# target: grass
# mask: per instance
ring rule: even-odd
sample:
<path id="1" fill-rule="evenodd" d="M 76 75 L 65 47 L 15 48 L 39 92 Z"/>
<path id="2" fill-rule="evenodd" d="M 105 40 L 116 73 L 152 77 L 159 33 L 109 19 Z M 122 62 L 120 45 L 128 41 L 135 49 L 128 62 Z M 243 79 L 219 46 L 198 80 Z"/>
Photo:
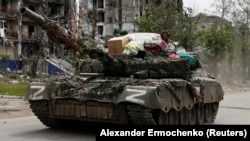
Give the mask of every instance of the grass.
<path id="1" fill-rule="evenodd" d="M 29 83 L 29 81 L 24 79 L 22 79 L 18 76 L 20 75 L 15 75 L 11 74 L 13 75 L 9 75 L 2 77 L 4 78 L 0 78 L 0 95 L 7 95 L 20 96 L 24 96 L 26 95 L 27 87 Z M 15 84 L 10 82 L 12 81 L 11 80 L 16 80 L 20 83 Z"/>

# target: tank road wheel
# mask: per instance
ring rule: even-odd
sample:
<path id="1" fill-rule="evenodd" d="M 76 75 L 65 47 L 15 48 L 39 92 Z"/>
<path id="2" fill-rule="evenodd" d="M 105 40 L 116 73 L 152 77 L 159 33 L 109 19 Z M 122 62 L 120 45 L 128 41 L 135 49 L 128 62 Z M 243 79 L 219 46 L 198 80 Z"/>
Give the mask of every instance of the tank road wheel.
<path id="1" fill-rule="evenodd" d="M 188 124 L 191 125 L 195 125 L 196 121 L 196 112 L 197 114 L 196 110 L 195 105 L 192 109 L 188 110 Z"/>
<path id="2" fill-rule="evenodd" d="M 179 124 L 182 125 L 187 125 L 189 120 L 188 121 L 189 111 L 185 108 L 183 108 L 179 113 Z"/>
<path id="3" fill-rule="evenodd" d="M 196 123 L 199 124 L 203 124 L 205 119 L 205 115 L 204 106 L 200 104 L 198 104 L 196 108 L 197 110 L 197 118 Z"/>
<path id="4" fill-rule="evenodd" d="M 127 105 L 127 110 L 129 121 L 131 124 L 136 125 L 156 125 L 156 123 L 153 117 L 153 115 L 151 109 L 149 109 L 149 108 L 138 105 L 129 105 L 131 104 Z"/>
<path id="5" fill-rule="evenodd" d="M 213 121 L 213 117 L 212 104 L 210 103 L 206 103 L 205 106 L 205 122 L 208 123 L 213 123 L 214 119 Z"/>
<path id="6" fill-rule="evenodd" d="M 168 120 L 169 118 L 169 124 L 172 125 L 177 125 L 178 123 L 178 113 L 175 109 L 171 109 L 168 113 L 169 113 L 168 116 L 169 114 Z"/>
<path id="7" fill-rule="evenodd" d="M 211 105 L 212 109 L 213 121 L 214 123 L 215 118 L 216 118 L 219 107 L 219 102 L 212 103 L 212 107 Z"/>
<path id="8" fill-rule="evenodd" d="M 168 125 L 168 113 L 164 113 L 163 111 L 160 111 L 158 123 L 160 125 Z"/>

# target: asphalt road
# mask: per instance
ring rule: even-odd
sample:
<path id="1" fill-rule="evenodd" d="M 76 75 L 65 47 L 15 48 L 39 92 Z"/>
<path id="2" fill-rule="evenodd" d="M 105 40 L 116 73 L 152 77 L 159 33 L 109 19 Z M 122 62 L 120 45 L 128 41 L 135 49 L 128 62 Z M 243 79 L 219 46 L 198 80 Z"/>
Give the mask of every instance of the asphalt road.
<path id="1" fill-rule="evenodd" d="M 35 116 L 29 116 L 31 117 L 17 118 L 4 120 L 0 120 L 0 140 L 3 141 L 95 141 L 95 134 L 94 130 L 80 129 L 61 130 L 57 130 L 48 128 L 41 123 Z"/>
<path id="2" fill-rule="evenodd" d="M 221 101 L 219 111 L 217 117 L 215 121 L 215 124 L 220 124 L 225 125 L 223 124 L 232 125 L 250 125 L 250 101 L 249 103 L 250 97 L 250 91 L 243 91 L 239 92 L 225 93 L 224 100 Z"/>

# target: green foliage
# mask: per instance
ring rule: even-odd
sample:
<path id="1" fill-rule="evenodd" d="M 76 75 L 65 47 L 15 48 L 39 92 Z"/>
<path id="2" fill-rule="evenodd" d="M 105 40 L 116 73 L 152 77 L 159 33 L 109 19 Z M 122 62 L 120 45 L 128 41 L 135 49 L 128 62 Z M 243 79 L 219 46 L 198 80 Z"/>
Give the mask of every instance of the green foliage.
<path id="1" fill-rule="evenodd" d="M 9 55 L 4 54 L 0 54 L 0 59 L 4 61 L 8 61 L 10 59 Z"/>
<path id="2" fill-rule="evenodd" d="M 146 7 L 146 14 L 140 17 L 137 13 L 135 16 L 136 16 L 135 23 L 138 27 L 138 31 L 143 32 L 159 32 L 164 29 L 164 26 L 166 22 L 165 19 L 165 6 L 163 5 L 157 6 L 152 3 L 149 3 Z"/>
<path id="3" fill-rule="evenodd" d="M 94 46 L 96 43 L 94 39 L 93 38 L 93 37 L 87 35 L 83 35 L 83 42 L 88 46 Z"/>
<path id="4" fill-rule="evenodd" d="M 0 82 L 1 86 L 0 84 L 0 94 L 6 94 L 10 95 L 23 96 L 26 94 L 27 90 L 28 83 L 27 82 L 25 83 L 23 82 L 19 84 L 14 84 L 4 83 Z"/>
<path id="5" fill-rule="evenodd" d="M 0 78 L 0 95 L 3 94 L 13 95 L 18 96 L 24 96 L 26 94 L 27 90 L 27 88 L 29 81 L 24 79 L 21 79 L 18 75 L 14 74 L 9 74 L 7 75 L 5 76 L 7 77 Z M 20 82 L 16 84 L 14 84 L 9 81 L 13 81 L 11 80 L 16 80 Z"/>
<path id="6" fill-rule="evenodd" d="M 203 42 L 205 47 L 206 47 L 209 52 L 210 57 L 214 57 L 218 59 L 222 59 L 225 58 L 227 52 L 231 46 L 232 44 L 233 38 L 231 29 L 226 26 L 219 26 L 215 24 L 214 24 L 207 30 L 199 32 L 201 42 Z"/>
<path id="7" fill-rule="evenodd" d="M 75 69 L 76 67 L 77 69 L 78 65 L 79 59 L 86 59 L 90 57 L 86 54 L 82 54 L 80 57 L 78 53 L 77 55 L 76 52 L 72 50 L 66 50 L 65 54 L 67 54 L 66 57 L 67 59 Z M 92 48 L 92 47 L 96 46 L 96 43 L 94 39 L 89 35 L 82 35 L 83 38 L 82 41 L 88 48 Z"/>
<path id="8" fill-rule="evenodd" d="M 193 34 L 193 30 L 194 31 L 196 27 L 193 22 L 191 17 L 192 11 L 191 9 L 187 9 L 183 11 L 177 8 L 177 4 L 175 0 L 171 0 L 165 2 L 160 5 L 156 5 L 152 3 L 150 3 L 146 6 L 145 15 L 141 16 L 137 15 L 136 13 L 135 25 L 137 25 L 138 29 L 138 31 L 143 32 L 154 32 L 159 33 L 163 30 L 167 30 L 170 32 L 170 36 L 171 40 L 175 41 L 179 41 L 182 46 L 188 50 L 191 50 L 193 45 L 194 45 L 195 34 Z"/>

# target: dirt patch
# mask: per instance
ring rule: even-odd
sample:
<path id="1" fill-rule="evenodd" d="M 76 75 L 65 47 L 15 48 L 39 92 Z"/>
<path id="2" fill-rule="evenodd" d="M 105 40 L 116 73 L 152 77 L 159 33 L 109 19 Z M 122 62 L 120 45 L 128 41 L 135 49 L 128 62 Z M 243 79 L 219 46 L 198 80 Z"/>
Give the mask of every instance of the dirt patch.
<path id="1" fill-rule="evenodd" d="M 0 98 L 0 119 L 18 118 L 19 117 L 33 116 L 34 115 L 31 110 L 29 106 L 29 102 L 23 99 L 25 98 L 17 96 L 13 96 L 1 95 Z"/>

